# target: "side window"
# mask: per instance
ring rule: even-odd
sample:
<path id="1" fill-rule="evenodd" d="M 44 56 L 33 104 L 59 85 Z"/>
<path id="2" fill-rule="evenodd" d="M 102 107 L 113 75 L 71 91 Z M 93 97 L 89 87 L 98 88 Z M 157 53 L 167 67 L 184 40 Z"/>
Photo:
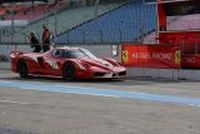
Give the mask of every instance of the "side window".
<path id="1" fill-rule="evenodd" d="M 63 50 L 54 50 L 53 52 L 53 56 L 56 57 L 63 57 Z"/>
<path id="2" fill-rule="evenodd" d="M 71 54 L 69 50 L 68 50 L 66 51 L 65 52 L 65 57 L 67 58 L 71 58 Z"/>
<path id="3" fill-rule="evenodd" d="M 68 58 L 77 58 L 76 52 L 72 50 L 68 50 L 66 51 L 65 52 L 65 57 Z"/>

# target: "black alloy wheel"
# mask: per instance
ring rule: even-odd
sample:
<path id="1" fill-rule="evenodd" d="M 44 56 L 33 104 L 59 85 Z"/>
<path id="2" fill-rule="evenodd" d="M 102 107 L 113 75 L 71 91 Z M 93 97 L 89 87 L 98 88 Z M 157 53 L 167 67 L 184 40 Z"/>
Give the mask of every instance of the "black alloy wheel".
<path id="1" fill-rule="evenodd" d="M 75 65 L 74 67 L 73 63 L 68 63 L 64 65 L 63 72 L 63 78 L 68 81 L 72 81 L 75 80 Z"/>

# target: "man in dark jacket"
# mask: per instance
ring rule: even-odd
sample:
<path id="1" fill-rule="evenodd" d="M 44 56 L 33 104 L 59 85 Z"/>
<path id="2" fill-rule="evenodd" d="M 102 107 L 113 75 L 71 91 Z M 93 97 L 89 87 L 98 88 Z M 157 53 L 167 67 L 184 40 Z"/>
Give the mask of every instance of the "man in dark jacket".
<path id="1" fill-rule="evenodd" d="M 28 36 L 31 44 L 31 48 L 34 48 L 33 52 L 40 52 L 41 51 L 41 47 L 37 38 L 34 33 L 35 32 L 31 32 L 29 36 Z"/>

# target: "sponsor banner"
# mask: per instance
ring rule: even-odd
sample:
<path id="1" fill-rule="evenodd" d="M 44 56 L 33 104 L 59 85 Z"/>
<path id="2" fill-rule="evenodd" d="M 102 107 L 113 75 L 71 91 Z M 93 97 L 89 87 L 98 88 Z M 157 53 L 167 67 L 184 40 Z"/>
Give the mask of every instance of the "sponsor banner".
<path id="1" fill-rule="evenodd" d="M 182 58 L 182 67 L 185 68 L 196 69 L 200 69 L 200 54 L 187 54 L 189 55 L 184 55 Z"/>
<path id="2" fill-rule="evenodd" d="M 141 67 L 160 68 L 180 68 L 181 66 L 181 53 L 180 49 L 176 46 L 172 46 L 154 45 L 150 45 L 132 44 L 126 44 L 122 45 L 122 61 L 123 65 L 130 67 Z"/>

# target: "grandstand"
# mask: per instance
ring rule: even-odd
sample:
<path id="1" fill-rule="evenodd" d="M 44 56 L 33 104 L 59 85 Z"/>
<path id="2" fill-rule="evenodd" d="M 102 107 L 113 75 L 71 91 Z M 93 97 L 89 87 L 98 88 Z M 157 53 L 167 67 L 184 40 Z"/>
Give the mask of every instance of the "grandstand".
<path id="1" fill-rule="evenodd" d="M 143 2 L 140 0 L 135 0 L 124 4 L 117 8 L 116 8 L 109 12 L 89 21 L 78 26 L 68 30 L 64 33 L 58 36 L 56 43 L 62 43 L 112 43 L 133 42 L 140 41 L 142 38 L 144 36 L 155 30 L 156 24 L 156 6 L 154 5 L 143 5 Z"/>
<path id="2" fill-rule="evenodd" d="M 87 6 L 80 6 L 73 8 L 66 8 L 56 14 L 47 15 L 40 19 L 31 23 L 24 28 L 15 30 L 15 33 L 5 34 L 0 41 L 5 42 L 9 42 L 13 37 L 15 42 L 27 42 L 26 38 L 26 34 L 31 31 L 35 31 L 40 38 L 41 28 L 43 24 L 47 24 L 51 30 L 55 32 L 58 38 L 56 43 L 109 43 L 132 42 L 139 41 L 143 40 L 143 37 L 155 30 L 156 24 L 156 5 L 144 5 L 142 0 L 134 0 L 118 1 L 114 0 L 110 2 L 102 2 L 97 5 Z M 149 20 L 150 23 L 145 23 Z M 139 22 L 143 22 L 142 24 Z"/>
<path id="3" fill-rule="evenodd" d="M 26 1 L 14 0 L 8 1 L 10 0 L 3 0 L 3 1 L 1 0 L 0 7 L 0 20 L 17 19 L 29 19 L 30 13 L 31 15 L 36 17 L 34 13 L 35 12 L 42 10 L 41 7 L 39 10 L 38 8 L 46 4 L 42 4 L 42 2 L 39 2 L 39 4 L 35 6 L 35 4 L 34 6 L 35 1 L 32 1 L 32 3 L 27 1 L 27 5 L 26 3 L 25 5 L 20 2 L 26 2 Z M 8 3 L 12 3 L 13 2 L 19 2 L 13 5 Z M 40 1 L 42 0 L 37 0 Z"/>
<path id="4" fill-rule="evenodd" d="M 165 34 L 169 33 L 171 31 L 199 30 L 200 25 L 199 20 L 199 13 L 191 14 L 173 14 L 176 10 L 170 11 L 166 10 L 169 14 L 163 22 L 168 24 L 162 24 L 161 20 L 158 29 L 156 21 L 157 19 L 157 10 L 156 0 L 99 0 L 76 0 L 70 1 L 66 0 L 62 0 L 57 3 L 52 2 L 46 3 L 37 2 L 34 6 L 34 11 L 23 16 L 23 12 L 28 10 L 32 10 L 32 3 L 26 4 L 22 9 L 21 4 L 15 4 L 14 7 L 16 9 L 16 13 L 12 16 L 7 16 L 3 19 L 16 19 L 29 20 L 27 26 L 21 27 L 15 27 L 15 29 L 10 29 L 3 27 L 1 31 L 1 43 L 28 43 L 27 34 L 32 31 L 35 31 L 39 39 L 41 37 L 42 25 L 47 24 L 51 31 L 56 34 L 56 44 L 120 44 L 128 42 L 141 43 L 150 43 L 150 40 L 154 44 L 159 42 L 164 43 L 172 43 L 170 39 L 166 38 Z M 0 12 L 1 14 L 5 14 L 5 4 Z M 158 33 L 161 35 L 158 42 Z M 162 39 L 162 34 L 164 36 Z"/>
<path id="5" fill-rule="evenodd" d="M 44 17 L 38 20 L 31 23 L 27 26 L 26 27 L 16 31 L 13 33 L 9 35 L 2 37 L 2 41 L 5 42 L 9 42 L 11 37 L 13 37 L 14 35 L 15 42 L 26 42 L 26 35 L 24 35 L 30 32 L 31 31 L 35 31 L 40 37 L 41 29 L 42 25 L 47 24 L 49 28 L 53 31 L 58 35 L 63 32 L 64 32 L 90 20 L 96 18 L 101 15 L 114 9 L 115 8 L 119 7 L 123 2 L 113 2 L 111 3 L 105 3 L 97 5 L 87 6 L 78 5 L 74 6 L 76 4 L 73 4 L 72 8 L 68 8 L 59 12 L 56 12 L 56 16 L 55 14 L 47 15 Z"/>
<path id="6" fill-rule="evenodd" d="M 56 43 L 60 44 L 61 43 L 73 44 L 80 43 L 78 44 L 93 43 L 110 43 L 135 42 L 140 42 L 149 40 L 153 40 L 153 42 L 156 42 L 156 36 L 155 32 L 156 28 L 156 8 L 155 0 L 127 0 L 123 1 L 111 0 L 102 0 L 98 3 L 94 3 L 98 1 L 92 0 L 81 0 L 69 1 L 62 0 L 57 3 L 57 7 L 54 2 L 46 4 L 40 3 L 40 2 L 34 5 L 34 11 L 32 6 L 26 5 L 23 7 L 17 4 L 13 7 L 17 10 L 13 17 L 8 15 L 3 19 L 25 19 L 29 20 L 29 24 L 23 28 L 15 27 L 15 30 L 2 28 L 1 33 L 1 42 L 10 42 L 12 37 L 14 42 L 23 43 L 27 43 L 26 36 L 29 32 L 34 31 L 38 34 L 38 37 L 41 37 L 41 28 L 43 24 L 47 24 L 49 27 L 57 36 Z M 199 14 L 192 14 L 194 15 L 174 16 L 167 16 L 167 29 L 165 29 L 169 31 L 174 30 L 194 30 L 199 28 Z M 6 13 L 6 6 L 2 6 L 0 11 L 1 15 Z M 143 2 L 152 2 L 152 4 L 146 4 Z M 24 15 L 23 12 L 28 11 L 28 13 Z"/>
<path id="7" fill-rule="evenodd" d="M 1 6 L 0 11 L 2 7 L 4 10 L 5 8 L 7 14 L 2 15 L 1 17 L 2 19 L 7 21 L 10 20 L 27 20 L 29 23 L 29 25 L 33 25 L 32 24 L 44 19 L 45 18 L 49 16 L 52 16 L 56 12 L 58 13 L 69 8 L 71 8 L 75 6 L 81 6 L 83 3 L 84 5 L 83 0 L 76 0 L 76 3 L 72 6 L 71 6 L 72 1 L 63 1 L 63 0 L 56 3 L 53 1 L 45 4 L 45 3 L 38 2 L 34 4 L 30 3 L 25 4 L 25 5 L 21 3 L 18 3 L 14 5 L 12 5 L 6 4 Z M 6 37 L 13 34 L 13 30 L 10 26 L 10 30 L 8 27 L 7 29 L 12 32 L 6 34 L 2 34 L 2 36 Z M 14 24 L 14 31 L 18 31 L 19 29 Z"/>
<path id="8" fill-rule="evenodd" d="M 55 6 L 55 4 L 51 4 L 47 5 L 43 4 L 39 4 L 35 6 L 29 6 L 31 5 L 25 6 L 23 6 L 19 5 L 14 7 L 14 15 L 10 14 L 6 15 L 5 14 L 3 20 L 9 20 L 13 19 L 18 20 L 27 20 L 31 22 L 36 20 L 44 15 L 44 14 L 49 13 L 53 13 Z"/>

